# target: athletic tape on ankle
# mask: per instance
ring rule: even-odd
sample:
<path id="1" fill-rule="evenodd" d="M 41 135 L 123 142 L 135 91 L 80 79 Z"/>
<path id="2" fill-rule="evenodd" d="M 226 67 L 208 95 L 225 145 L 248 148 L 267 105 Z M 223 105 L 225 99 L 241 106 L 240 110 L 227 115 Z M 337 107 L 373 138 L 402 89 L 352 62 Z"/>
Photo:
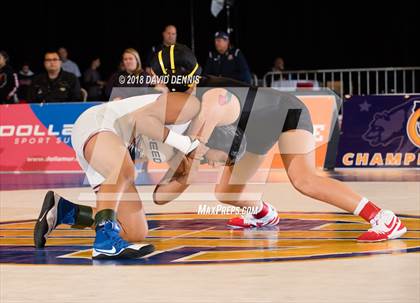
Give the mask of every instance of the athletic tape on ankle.
<path id="1" fill-rule="evenodd" d="M 92 207 L 87 206 L 83 205 L 78 205 L 78 209 L 76 217 L 75 224 L 71 226 L 72 228 L 83 229 L 87 227 L 91 227 L 94 222 L 94 220 L 92 216 L 93 212 Z"/>
<path id="2" fill-rule="evenodd" d="M 95 226 L 101 225 L 101 224 L 106 222 L 107 221 L 116 221 L 116 214 L 114 210 L 110 209 L 106 209 L 102 210 L 97 213 L 96 212 L 94 223 Z"/>

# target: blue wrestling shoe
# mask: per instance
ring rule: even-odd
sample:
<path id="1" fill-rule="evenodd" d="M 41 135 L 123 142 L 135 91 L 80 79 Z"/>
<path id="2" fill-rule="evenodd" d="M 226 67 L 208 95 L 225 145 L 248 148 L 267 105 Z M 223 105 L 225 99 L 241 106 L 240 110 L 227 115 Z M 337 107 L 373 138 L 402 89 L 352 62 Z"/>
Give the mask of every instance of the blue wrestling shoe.
<path id="1" fill-rule="evenodd" d="M 150 244 L 132 244 L 122 239 L 119 234 L 120 230 L 119 224 L 115 221 L 108 220 L 96 227 L 96 238 L 93 246 L 92 259 L 130 259 L 139 258 L 151 253 L 154 251 L 154 246 Z"/>
<path id="2" fill-rule="evenodd" d="M 68 224 L 75 228 L 83 228 L 92 226 L 93 222 L 92 213 L 92 208 L 87 206 L 75 204 L 63 198 L 52 191 L 48 191 L 44 199 L 41 211 L 35 225 L 34 232 L 34 243 L 36 248 L 42 248 L 44 247 L 50 233 L 60 224 Z"/>

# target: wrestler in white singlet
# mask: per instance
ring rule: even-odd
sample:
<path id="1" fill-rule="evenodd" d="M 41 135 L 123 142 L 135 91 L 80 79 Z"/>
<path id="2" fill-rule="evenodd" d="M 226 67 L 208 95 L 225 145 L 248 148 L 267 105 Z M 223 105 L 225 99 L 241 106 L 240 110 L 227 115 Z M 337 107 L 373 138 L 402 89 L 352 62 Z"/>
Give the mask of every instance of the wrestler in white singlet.
<path id="1" fill-rule="evenodd" d="M 147 105 L 156 101 L 160 94 L 150 94 L 146 95 L 132 97 L 118 101 L 110 102 L 94 106 L 83 112 L 75 122 L 72 133 L 72 145 L 79 163 L 86 175 L 91 186 L 95 188 L 102 183 L 105 179 L 102 175 L 91 167 L 84 156 L 84 146 L 91 137 L 100 132 L 107 131 L 115 133 L 123 142 L 127 148 L 133 141 L 132 134 L 133 134 L 134 122 L 129 120 L 127 115 Z M 173 154 L 173 148 L 161 142 L 150 139 L 144 136 L 136 140 L 142 142 L 141 147 L 148 160 L 159 162 L 167 162 Z M 190 122 L 182 124 L 168 125 L 167 127 L 179 134 L 183 134 L 188 127 Z M 159 152 L 160 156 L 157 156 Z"/>

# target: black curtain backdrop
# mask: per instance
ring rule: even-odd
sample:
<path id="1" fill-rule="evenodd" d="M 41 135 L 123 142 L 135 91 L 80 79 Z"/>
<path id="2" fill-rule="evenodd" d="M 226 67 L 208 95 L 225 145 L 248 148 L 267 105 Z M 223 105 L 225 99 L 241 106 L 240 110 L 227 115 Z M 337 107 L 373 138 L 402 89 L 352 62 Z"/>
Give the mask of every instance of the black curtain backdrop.
<path id="1" fill-rule="evenodd" d="M 312 69 L 404 66 L 420 66 L 420 54 L 416 46 L 420 39 L 420 24 L 417 17 L 418 10 L 415 1 L 337 1 L 333 2 L 301 1 L 236 0 L 231 13 L 231 23 L 234 30 L 231 41 L 244 52 L 252 71 L 260 77 L 271 68 L 275 56 L 283 56 L 287 69 Z M 2 4 L 2 27 L 0 47 L 8 52 L 13 66 L 17 71 L 22 63 L 28 62 L 36 73 L 42 70 L 42 55 L 47 50 L 64 46 L 68 49 L 70 58 L 78 63 L 82 71 L 87 68 L 92 58 L 100 57 L 102 61 L 101 71 L 106 76 L 115 70 L 123 50 L 128 47 L 137 48 L 143 59 L 151 46 L 160 42 L 162 29 L 167 24 L 175 24 L 178 29 L 178 41 L 190 46 L 190 1 L 193 1 L 195 26 L 195 43 L 197 58 L 204 65 L 209 50 L 213 48 L 213 35 L 215 31 L 226 28 L 226 15 L 224 11 L 215 19 L 210 12 L 210 0 L 191 0 L 115 1 L 15 1 Z"/>

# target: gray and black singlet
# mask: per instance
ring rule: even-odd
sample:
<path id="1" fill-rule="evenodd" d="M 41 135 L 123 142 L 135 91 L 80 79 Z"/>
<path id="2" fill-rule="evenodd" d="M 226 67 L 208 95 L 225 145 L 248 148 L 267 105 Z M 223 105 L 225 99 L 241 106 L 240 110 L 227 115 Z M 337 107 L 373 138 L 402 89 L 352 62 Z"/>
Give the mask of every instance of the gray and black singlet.
<path id="1" fill-rule="evenodd" d="M 313 132 L 313 127 L 309 111 L 302 101 L 293 95 L 270 88 L 252 86 L 248 84 L 231 79 L 220 77 L 206 76 L 201 78 L 197 88 L 196 95 L 200 100 L 205 92 L 213 88 L 224 88 L 237 97 L 240 103 L 241 111 L 240 115 L 234 124 L 244 132 L 247 142 L 247 151 L 253 153 L 262 155 L 267 153 L 278 140 L 281 133 L 291 130 L 298 129 L 306 130 L 311 133 Z"/>

